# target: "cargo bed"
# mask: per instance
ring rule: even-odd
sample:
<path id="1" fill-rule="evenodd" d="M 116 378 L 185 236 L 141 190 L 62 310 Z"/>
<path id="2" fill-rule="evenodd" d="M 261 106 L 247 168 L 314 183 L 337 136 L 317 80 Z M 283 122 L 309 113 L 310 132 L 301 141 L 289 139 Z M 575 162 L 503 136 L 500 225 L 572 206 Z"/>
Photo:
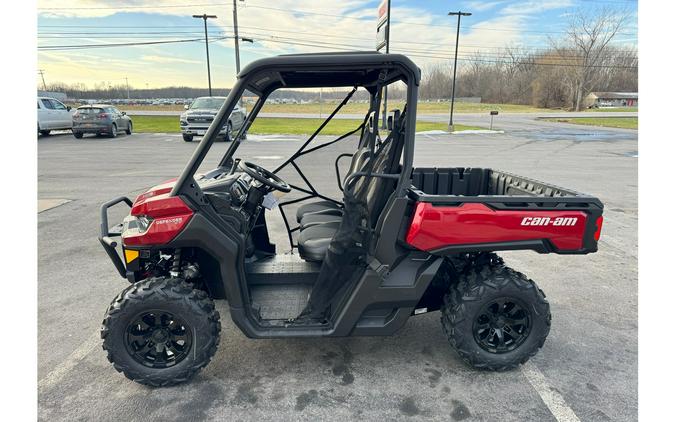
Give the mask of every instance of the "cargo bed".
<path id="1" fill-rule="evenodd" d="M 601 230 L 603 205 L 597 198 L 527 178 L 496 170 L 480 168 L 416 168 L 413 173 L 409 195 L 416 203 L 410 226 L 406 235 L 406 242 L 411 246 L 440 255 L 465 252 L 530 249 L 542 253 L 583 254 L 597 251 L 597 244 Z"/>

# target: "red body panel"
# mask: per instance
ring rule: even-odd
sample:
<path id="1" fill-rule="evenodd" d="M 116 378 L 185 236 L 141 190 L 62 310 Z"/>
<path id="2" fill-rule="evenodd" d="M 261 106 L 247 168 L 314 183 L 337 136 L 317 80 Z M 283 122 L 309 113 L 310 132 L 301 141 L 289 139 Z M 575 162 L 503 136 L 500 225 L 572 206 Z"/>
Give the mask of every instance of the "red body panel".
<path id="1" fill-rule="evenodd" d="M 582 248 L 587 216 L 583 211 L 542 211 L 520 210 L 494 210 L 482 203 L 466 203 L 459 206 L 434 206 L 429 203 L 420 202 L 416 206 L 414 217 L 406 236 L 407 243 L 421 250 L 431 251 L 448 246 L 521 241 L 547 239 L 558 249 L 564 251 L 578 250 Z"/>
<path id="2" fill-rule="evenodd" d="M 175 182 L 175 178 L 155 187 L 138 196 L 130 212 L 131 216 L 146 216 L 153 219 L 145 232 L 124 232 L 123 241 L 125 246 L 158 245 L 168 243 L 180 233 L 190 220 L 194 212 L 179 196 L 168 196 Z"/>

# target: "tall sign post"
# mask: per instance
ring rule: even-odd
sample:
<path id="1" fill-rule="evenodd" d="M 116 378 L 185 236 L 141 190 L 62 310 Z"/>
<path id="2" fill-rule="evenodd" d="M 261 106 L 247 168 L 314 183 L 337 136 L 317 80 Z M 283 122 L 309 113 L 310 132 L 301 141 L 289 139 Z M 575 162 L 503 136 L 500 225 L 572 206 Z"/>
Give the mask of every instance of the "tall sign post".
<path id="1" fill-rule="evenodd" d="M 385 48 L 385 53 L 389 54 L 390 26 L 390 14 L 391 0 L 382 0 L 378 7 L 378 18 L 377 27 L 376 46 L 376 50 L 379 51 L 383 48 Z M 384 87 L 383 100 L 382 127 L 385 130 L 387 123 L 387 86 Z"/>
<path id="2" fill-rule="evenodd" d="M 455 87 L 457 68 L 457 63 L 459 40 L 460 30 L 461 16 L 466 16 L 467 17 L 473 14 L 465 12 L 457 11 L 459 12 L 449 12 L 448 15 L 451 16 L 457 16 L 457 25 L 456 40 L 453 70 L 452 89 L 451 99 L 450 116 L 448 128 L 450 132 L 453 130 L 453 119 L 455 96 Z"/>

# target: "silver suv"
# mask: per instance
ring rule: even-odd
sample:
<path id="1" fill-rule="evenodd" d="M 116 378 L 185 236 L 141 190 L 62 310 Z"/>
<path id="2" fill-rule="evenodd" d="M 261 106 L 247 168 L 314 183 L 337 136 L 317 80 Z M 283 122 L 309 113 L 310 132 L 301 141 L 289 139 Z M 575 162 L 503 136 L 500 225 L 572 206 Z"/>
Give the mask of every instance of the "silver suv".
<path id="1" fill-rule="evenodd" d="M 225 101 L 226 97 L 199 97 L 192 102 L 189 106 L 185 106 L 186 111 L 180 116 L 180 126 L 184 141 L 191 142 L 195 136 L 203 136 L 218 112 Z M 226 125 L 221 129 L 219 136 L 229 142 L 232 138 L 232 134 L 240 130 L 246 117 L 246 110 L 240 102 L 233 110 Z"/>

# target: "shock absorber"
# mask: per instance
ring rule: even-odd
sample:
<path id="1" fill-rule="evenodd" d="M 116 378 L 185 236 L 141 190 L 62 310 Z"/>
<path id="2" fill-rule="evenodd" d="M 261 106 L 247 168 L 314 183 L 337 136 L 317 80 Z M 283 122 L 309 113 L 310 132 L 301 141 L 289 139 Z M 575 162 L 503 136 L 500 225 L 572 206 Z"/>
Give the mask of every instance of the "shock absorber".
<path id="1" fill-rule="evenodd" d="M 175 250 L 171 268 L 170 273 L 171 277 L 178 277 L 180 273 L 181 255 L 181 249 L 179 248 Z"/>

